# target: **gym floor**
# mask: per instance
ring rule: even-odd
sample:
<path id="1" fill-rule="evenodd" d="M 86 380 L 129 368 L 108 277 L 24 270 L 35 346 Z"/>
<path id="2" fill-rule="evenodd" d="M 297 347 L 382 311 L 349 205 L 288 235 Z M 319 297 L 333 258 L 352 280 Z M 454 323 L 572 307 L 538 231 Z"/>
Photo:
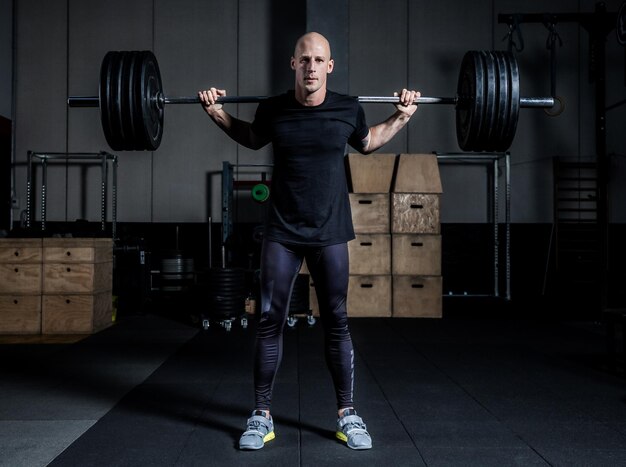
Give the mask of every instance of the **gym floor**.
<path id="1" fill-rule="evenodd" d="M 206 331 L 167 316 L 148 314 L 127 316 L 109 329 L 82 339 L 0 339 L 0 466 L 166 466 L 219 465 L 308 466 L 358 464 L 378 466 L 626 465 L 626 381 L 620 368 L 611 371 L 607 361 L 604 329 L 600 324 L 491 318 L 397 319 L 351 319 L 351 326 L 356 353 L 356 406 L 368 425 L 374 444 L 373 450 L 354 452 L 334 440 L 335 410 L 331 381 L 324 364 L 321 326 L 300 322 L 286 330 L 283 363 L 276 382 L 273 412 L 277 437 L 259 452 L 241 452 L 235 448 L 252 404 L 252 351 L 254 339 L 254 321 L 246 330 L 236 325 L 230 333 L 214 325 Z"/>

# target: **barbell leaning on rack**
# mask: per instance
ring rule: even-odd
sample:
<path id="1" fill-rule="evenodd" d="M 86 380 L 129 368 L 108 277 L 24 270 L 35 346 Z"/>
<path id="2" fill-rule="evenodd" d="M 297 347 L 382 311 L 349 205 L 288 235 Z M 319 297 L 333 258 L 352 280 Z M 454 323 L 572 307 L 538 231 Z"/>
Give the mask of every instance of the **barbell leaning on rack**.
<path id="1" fill-rule="evenodd" d="M 456 128 L 458 144 L 463 151 L 506 151 L 510 146 L 516 131 L 519 111 L 521 107 L 549 108 L 554 105 L 554 97 L 519 97 L 520 81 L 518 65 L 513 55 L 503 51 L 469 51 L 463 57 L 455 97 L 418 97 L 415 103 L 453 105 L 456 109 Z M 67 101 L 69 107 L 100 107 L 102 127 L 109 146 L 114 150 L 155 150 L 159 147 L 162 136 L 165 104 L 192 104 L 200 102 L 198 97 L 169 97 L 164 95 L 158 63 L 153 53 L 149 51 L 111 51 L 104 56 L 100 71 L 99 95 L 91 97 L 70 96 Z M 219 103 L 258 103 L 268 98 L 264 96 L 225 96 L 218 99 Z M 400 98 L 389 96 L 357 96 L 360 103 L 397 103 Z"/>

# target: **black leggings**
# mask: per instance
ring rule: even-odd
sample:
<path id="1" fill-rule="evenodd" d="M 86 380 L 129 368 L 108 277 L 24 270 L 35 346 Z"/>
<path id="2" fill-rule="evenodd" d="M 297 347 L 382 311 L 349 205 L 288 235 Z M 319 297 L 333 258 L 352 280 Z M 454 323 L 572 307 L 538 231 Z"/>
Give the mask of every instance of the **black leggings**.
<path id="1" fill-rule="evenodd" d="M 354 354 L 347 321 L 346 302 L 349 274 L 347 243 L 343 243 L 324 247 L 303 247 L 286 245 L 266 239 L 263 244 L 261 259 L 261 314 L 257 332 L 254 374 L 255 396 L 256 409 L 270 410 L 273 385 L 282 357 L 283 330 L 287 319 L 292 288 L 303 261 L 305 259 L 317 293 L 321 321 L 325 334 L 325 352 L 326 362 L 333 379 L 339 409 L 353 406 Z"/>

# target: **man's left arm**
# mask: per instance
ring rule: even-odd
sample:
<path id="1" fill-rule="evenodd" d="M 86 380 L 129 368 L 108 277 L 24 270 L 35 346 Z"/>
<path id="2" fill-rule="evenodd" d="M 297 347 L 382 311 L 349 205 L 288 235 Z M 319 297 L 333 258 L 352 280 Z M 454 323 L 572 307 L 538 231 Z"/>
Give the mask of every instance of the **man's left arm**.
<path id="1" fill-rule="evenodd" d="M 369 154 L 375 151 L 391 140 L 408 122 L 416 110 L 418 105 L 412 103 L 416 98 L 420 96 L 419 92 L 403 89 L 400 95 L 400 100 L 396 107 L 396 112 L 383 122 L 370 128 L 367 136 L 361 141 L 362 147 L 360 151 L 364 154 Z"/>

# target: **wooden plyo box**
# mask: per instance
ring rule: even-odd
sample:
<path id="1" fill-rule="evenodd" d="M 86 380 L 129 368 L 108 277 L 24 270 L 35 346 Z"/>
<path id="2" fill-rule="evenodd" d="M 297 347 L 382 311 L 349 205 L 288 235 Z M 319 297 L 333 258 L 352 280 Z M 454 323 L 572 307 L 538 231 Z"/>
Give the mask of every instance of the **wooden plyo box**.
<path id="1" fill-rule="evenodd" d="M 442 315 L 442 280 L 441 276 L 413 276 L 395 275 L 393 278 L 393 317 L 419 317 L 440 318 Z"/>
<path id="2" fill-rule="evenodd" d="M 0 334 L 39 334 L 41 330 L 42 251 L 42 239 L 32 239 L 2 238 L 0 242 Z"/>
<path id="3" fill-rule="evenodd" d="M 42 263 L 42 239 L 36 239 L 3 238 L 5 239 L 0 239 L 0 263 Z"/>
<path id="4" fill-rule="evenodd" d="M 349 279 L 349 284 L 347 300 L 347 311 L 349 317 L 391 317 L 391 275 L 351 275 Z"/>
<path id="5" fill-rule="evenodd" d="M 391 273 L 391 234 L 356 234 L 356 238 L 348 243 L 350 271 L 350 275 L 387 275 Z"/>
<path id="6" fill-rule="evenodd" d="M 0 334 L 40 334 L 41 330 L 41 295 L 38 294 L 34 295 L 0 295 Z"/>
<path id="7" fill-rule="evenodd" d="M 19 294 L 40 294 L 42 287 L 42 268 L 41 264 L 17 263 L 10 264 L 0 264 L 0 293 Z"/>
<path id="8" fill-rule="evenodd" d="M 42 308 L 42 334 L 94 333 L 112 324 L 112 240 L 101 238 L 46 238 L 43 242 L 43 285 Z"/>
<path id="9" fill-rule="evenodd" d="M 442 193 L 442 188 L 437 159 L 437 156 L 433 154 L 401 154 L 398 158 L 398 166 L 392 192 L 398 193 Z"/>
<path id="10" fill-rule="evenodd" d="M 43 241 L 43 261 L 48 263 L 52 262 L 63 263 L 99 263 L 112 261 L 112 240 L 107 238 L 45 238 Z"/>
<path id="11" fill-rule="evenodd" d="M 419 233 L 440 234 L 440 194 L 403 193 L 392 193 L 391 228 L 392 233 Z"/>
<path id="12" fill-rule="evenodd" d="M 353 225 L 356 233 L 389 233 L 390 225 L 390 209 L 389 194 L 380 194 L 349 193 Z"/>
<path id="13" fill-rule="evenodd" d="M 43 295 L 41 334 L 84 334 L 97 332 L 111 325 L 112 299 L 111 293 L 107 291 L 102 293 L 78 295 Z"/>
<path id="14" fill-rule="evenodd" d="M 112 261 L 104 263 L 44 263 L 43 294 L 63 293 L 93 293 L 108 290 L 110 291 L 112 287 Z"/>
<path id="15" fill-rule="evenodd" d="M 348 154 L 348 170 L 353 193 L 390 193 L 396 160 L 395 154 L 372 154 L 365 156 L 361 154 Z"/>
<path id="16" fill-rule="evenodd" d="M 441 235 L 417 234 L 394 234 L 392 237 L 392 273 L 395 275 L 405 275 L 436 276 L 441 275 Z"/>

